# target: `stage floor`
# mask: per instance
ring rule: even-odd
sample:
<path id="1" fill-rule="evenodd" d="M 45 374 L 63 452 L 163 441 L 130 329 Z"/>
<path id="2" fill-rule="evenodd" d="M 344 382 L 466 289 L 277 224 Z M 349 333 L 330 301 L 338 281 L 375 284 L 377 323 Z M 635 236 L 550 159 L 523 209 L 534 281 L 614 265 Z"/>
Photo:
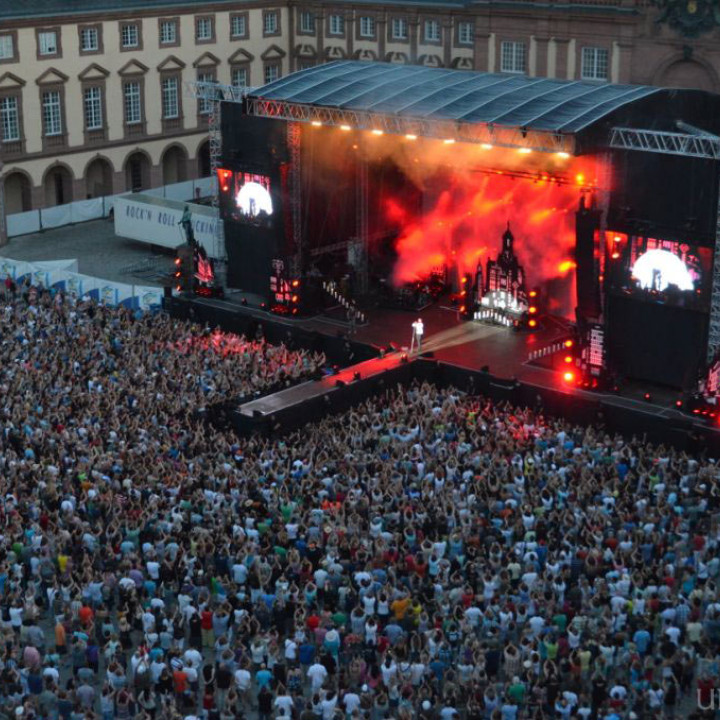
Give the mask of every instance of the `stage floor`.
<path id="1" fill-rule="evenodd" d="M 371 309 L 366 312 L 368 323 L 357 328 L 352 340 L 378 348 L 394 347 L 401 351 L 409 348 L 412 333 L 411 324 L 420 316 L 426 329 L 422 353 L 431 353 L 437 361 L 472 370 L 479 370 L 486 367 L 495 378 L 507 380 L 515 379 L 526 384 L 578 396 L 589 397 L 651 415 L 675 419 L 687 419 L 688 415 L 677 410 L 674 404 L 680 395 L 679 391 L 635 382 L 623 384 L 618 393 L 587 391 L 568 385 L 562 381 L 561 372 L 533 364 L 528 361 L 530 353 L 566 339 L 569 334 L 570 325 L 560 318 L 546 317 L 537 331 L 531 333 L 465 320 L 455 311 L 435 304 L 418 313 L 384 308 Z M 194 303 L 226 309 L 231 305 L 240 312 L 262 320 L 331 336 L 348 333 L 349 324 L 321 315 L 309 318 L 294 318 L 276 315 L 259 308 L 259 300 L 254 296 L 236 292 L 221 300 L 194 298 Z M 297 398 L 284 398 L 297 403 L 310 392 L 324 392 L 318 387 L 311 389 L 303 384 L 296 389 Z M 361 369 L 362 375 L 381 370 L 382 361 L 370 361 Z M 643 397 L 645 392 L 651 392 L 652 399 L 649 403 Z M 269 411 L 269 407 L 263 403 L 262 411 Z M 346 369 L 354 373 L 358 366 Z M 388 358 L 384 362 L 397 362 Z"/>

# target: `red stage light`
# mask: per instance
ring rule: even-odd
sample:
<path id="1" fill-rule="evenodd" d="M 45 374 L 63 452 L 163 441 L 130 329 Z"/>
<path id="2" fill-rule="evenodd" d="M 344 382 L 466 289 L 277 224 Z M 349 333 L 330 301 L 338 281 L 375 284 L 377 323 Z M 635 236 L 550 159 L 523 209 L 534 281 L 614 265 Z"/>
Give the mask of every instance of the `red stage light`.
<path id="1" fill-rule="evenodd" d="M 573 359 L 573 357 L 569 355 L 567 355 L 566 357 L 565 355 L 564 362 L 567 363 L 572 363 Z"/>
<path id="2" fill-rule="evenodd" d="M 620 253 L 618 252 L 613 252 L 611 256 L 612 260 L 616 260 L 620 258 Z"/>
<path id="3" fill-rule="evenodd" d="M 465 313 L 466 312 L 466 308 L 464 305 L 460 307 L 460 311 L 461 313 Z"/>
<path id="4" fill-rule="evenodd" d="M 531 290 L 529 293 L 529 297 L 531 298 L 535 298 L 538 294 L 536 290 Z"/>
<path id="5" fill-rule="evenodd" d="M 575 378 L 575 374 L 572 372 L 568 371 L 563 374 L 563 378 L 566 383 L 571 383 L 573 382 Z"/>
<path id="6" fill-rule="evenodd" d="M 694 414 L 699 414 L 700 412 L 701 411 L 697 408 L 696 408 L 692 410 Z"/>
<path id="7" fill-rule="evenodd" d="M 683 406 L 683 402 L 681 399 L 677 399 L 675 403 L 676 407 L 680 408 Z"/>
<path id="8" fill-rule="evenodd" d="M 296 279 L 292 281 L 292 287 L 295 288 L 299 287 L 300 283 L 300 281 Z"/>
<path id="9" fill-rule="evenodd" d="M 298 297 L 297 295 L 293 295 L 291 299 L 291 300 L 293 303 L 297 303 L 298 301 Z"/>
<path id="10" fill-rule="evenodd" d="M 538 309 L 534 306 L 530 306 L 527 311 L 531 314 L 536 314 Z"/>
<path id="11" fill-rule="evenodd" d="M 225 185 L 224 184 L 222 188 L 223 192 L 227 192 L 229 190 L 229 186 Z"/>
<path id="12" fill-rule="evenodd" d="M 573 341 L 570 339 L 569 339 L 564 342 L 564 346 L 567 348 L 571 348 L 573 345 Z"/>
<path id="13" fill-rule="evenodd" d="M 174 259 L 176 260 L 174 261 L 176 266 L 180 266 L 182 261 L 181 262 L 181 258 L 177 257 L 179 258 Z"/>
<path id="14" fill-rule="evenodd" d="M 534 319 L 530 319 L 528 322 L 528 326 L 531 328 L 535 328 L 537 325 L 537 321 Z"/>

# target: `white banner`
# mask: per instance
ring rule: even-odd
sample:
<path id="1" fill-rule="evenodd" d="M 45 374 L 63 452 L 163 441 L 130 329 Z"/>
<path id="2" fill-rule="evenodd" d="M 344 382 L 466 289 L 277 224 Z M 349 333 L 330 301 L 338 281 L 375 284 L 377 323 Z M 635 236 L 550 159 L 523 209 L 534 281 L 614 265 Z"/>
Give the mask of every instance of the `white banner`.
<path id="1" fill-rule="evenodd" d="M 103 198 L 94 198 L 86 200 L 74 202 L 70 204 L 71 214 L 71 222 L 76 223 L 103 218 Z"/>
<path id="2" fill-rule="evenodd" d="M 8 215 L 6 219 L 7 223 L 7 236 L 11 237 L 38 232 L 40 229 L 40 214 L 38 210 L 35 210 L 26 212 Z"/>
<path id="3" fill-rule="evenodd" d="M 186 238 L 180 223 L 186 203 L 149 197 L 144 194 L 136 194 L 116 199 L 114 215 L 115 233 L 119 236 L 173 249 L 185 242 Z M 192 225 L 196 239 L 211 257 L 215 257 L 215 238 L 217 219 L 217 211 L 209 207 L 189 204 Z"/>
<path id="4" fill-rule="evenodd" d="M 72 223 L 71 209 L 69 204 L 65 204 L 40 210 L 41 218 L 41 225 L 43 229 L 55 228 Z"/>

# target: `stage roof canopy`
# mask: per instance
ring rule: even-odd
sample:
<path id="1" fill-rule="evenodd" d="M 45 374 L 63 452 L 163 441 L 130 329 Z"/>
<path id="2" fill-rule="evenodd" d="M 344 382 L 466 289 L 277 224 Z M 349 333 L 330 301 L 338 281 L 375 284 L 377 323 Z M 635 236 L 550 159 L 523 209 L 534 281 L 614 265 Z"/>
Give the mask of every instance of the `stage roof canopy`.
<path id="1" fill-rule="evenodd" d="M 248 96 L 248 113 L 255 115 L 397 133 L 412 134 L 550 151 L 576 152 L 576 137 L 610 118 L 626 120 L 628 108 L 645 108 L 644 116 L 653 115 L 646 110 L 662 102 L 664 108 L 670 95 L 709 95 L 699 91 L 666 89 L 657 87 L 574 81 L 385 63 L 352 61 L 337 61 L 297 72 L 250 92 Z"/>

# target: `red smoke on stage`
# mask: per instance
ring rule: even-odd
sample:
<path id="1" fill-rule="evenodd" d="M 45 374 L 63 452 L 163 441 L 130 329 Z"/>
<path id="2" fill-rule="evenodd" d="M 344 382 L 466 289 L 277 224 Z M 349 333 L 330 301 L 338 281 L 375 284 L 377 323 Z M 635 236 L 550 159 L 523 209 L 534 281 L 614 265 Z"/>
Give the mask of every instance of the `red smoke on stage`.
<path id="1" fill-rule="evenodd" d="M 498 172 L 486 173 L 466 171 L 449 175 L 433 206 L 426 209 L 421 216 L 413 216 L 393 197 L 386 201 L 387 218 L 402 227 L 396 245 L 398 259 L 392 280 L 398 285 L 426 278 L 436 266 L 448 265 L 460 277 L 465 273 L 474 273 L 480 260 L 485 267 L 488 257 L 496 257 L 508 220 L 515 239 L 515 248 L 520 262 L 525 268 L 529 285 L 538 286 L 553 282 L 552 292 L 548 292 L 548 310 L 554 313 L 571 314 L 575 303 L 574 276 L 574 252 L 575 242 L 574 213 L 578 206 L 580 195 L 578 186 L 557 183 L 546 179 L 529 180 Z"/>

